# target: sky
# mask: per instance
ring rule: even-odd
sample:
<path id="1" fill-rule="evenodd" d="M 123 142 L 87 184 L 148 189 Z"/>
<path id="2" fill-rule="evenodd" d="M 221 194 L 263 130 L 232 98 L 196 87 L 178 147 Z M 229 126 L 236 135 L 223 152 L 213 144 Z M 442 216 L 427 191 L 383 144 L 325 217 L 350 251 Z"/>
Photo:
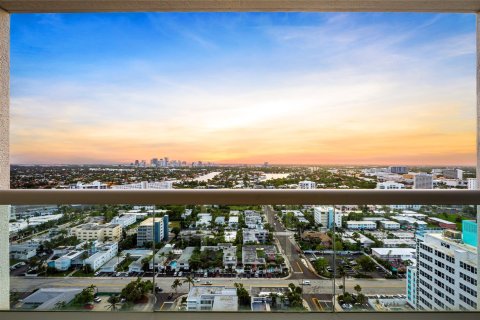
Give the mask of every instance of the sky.
<path id="1" fill-rule="evenodd" d="M 126 13 L 120 14 L 43 14 L 11 15 L 11 163 L 16 164 L 68 164 L 129 163 L 137 159 L 164 158 L 225 163 L 324 164 L 345 164 L 474 165 L 475 159 L 475 15 L 466 14 L 330 13 Z"/>

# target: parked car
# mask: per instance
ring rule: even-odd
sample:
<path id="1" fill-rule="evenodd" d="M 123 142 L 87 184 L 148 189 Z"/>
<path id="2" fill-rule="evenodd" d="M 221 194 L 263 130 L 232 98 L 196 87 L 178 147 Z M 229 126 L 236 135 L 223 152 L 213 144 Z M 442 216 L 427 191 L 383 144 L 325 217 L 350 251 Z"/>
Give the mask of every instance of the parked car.
<path id="1" fill-rule="evenodd" d="M 302 284 L 305 285 L 311 285 L 311 282 L 308 280 L 304 280 Z"/>
<path id="2" fill-rule="evenodd" d="M 101 298 L 97 297 L 95 297 L 94 300 L 95 303 L 99 303 L 103 300 Z"/>

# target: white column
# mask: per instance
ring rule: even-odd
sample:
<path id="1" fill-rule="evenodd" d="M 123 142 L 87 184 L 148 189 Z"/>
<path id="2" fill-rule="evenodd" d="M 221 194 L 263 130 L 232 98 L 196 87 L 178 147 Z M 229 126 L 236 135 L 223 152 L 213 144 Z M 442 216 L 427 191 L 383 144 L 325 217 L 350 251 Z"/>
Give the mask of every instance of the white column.
<path id="1" fill-rule="evenodd" d="M 477 97 L 476 106 L 476 145 L 477 143 L 476 152 L 476 168 L 477 190 L 480 190 L 480 13 L 476 13 L 476 57 L 477 61 L 476 68 L 476 93 Z M 480 310 L 480 202 L 477 206 L 477 310 Z"/>
<path id="2" fill-rule="evenodd" d="M 0 10 L 0 189 L 8 189 L 10 185 L 9 145 L 9 85 L 10 59 L 9 55 L 10 51 L 10 16 L 7 12 Z M 9 291 L 10 287 L 9 278 L 9 230 L 8 225 L 9 217 L 8 206 L 0 206 L 0 310 L 5 309 L 9 309 Z"/>

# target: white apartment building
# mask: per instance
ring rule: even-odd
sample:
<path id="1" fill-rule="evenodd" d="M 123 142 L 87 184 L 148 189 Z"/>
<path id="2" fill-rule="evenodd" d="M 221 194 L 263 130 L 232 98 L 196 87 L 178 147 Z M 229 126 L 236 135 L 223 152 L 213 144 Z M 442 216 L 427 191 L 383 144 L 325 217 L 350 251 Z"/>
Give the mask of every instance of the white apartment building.
<path id="1" fill-rule="evenodd" d="M 227 288 L 223 286 L 193 286 L 190 290 L 187 299 L 187 311 L 238 311 L 238 300 L 236 288 Z"/>
<path id="2" fill-rule="evenodd" d="M 88 223 L 77 226 L 70 228 L 70 234 L 76 237 L 81 241 L 97 240 L 100 241 L 119 241 L 122 236 L 122 227 L 117 224 L 104 224 Z"/>
<path id="3" fill-rule="evenodd" d="M 477 179 L 475 178 L 468 178 L 467 180 L 467 184 L 468 190 L 477 190 Z"/>
<path id="4" fill-rule="evenodd" d="M 88 189 L 94 189 L 98 190 L 103 189 L 108 189 L 108 185 L 99 181 L 94 181 L 90 184 L 84 184 L 81 182 L 77 182 L 76 184 L 72 185 L 70 185 L 70 189 L 83 189 L 81 190 Z"/>
<path id="5" fill-rule="evenodd" d="M 341 228 L 342 226 L 342 220 L 343 214 L 339 211 L 335 211 L 334 207 L 318 206 L 314 208 L 314 221 L 316 224 L 320 224 L 324 227 L 328 228 L 332 228 L 334 223 L 336 227 Z"/>
<path id="6" fill-rule="evenodd" d="M 388 220 L 384 220 L 386 221 L 380 221 L 380 224 L 383 229 L 388 230 L 396 230 L 400 229 L 400 223 Z"/>
<path id="7" fill-rule="evenodd" d="M 375 221 L 347 221 L 346 224 L 347 224 L 347 228 L 351 230 L 375 230 L 377 226 Z"/>
<path id="8" fill-rule="evenodd" d="M 298 185 L 298 188 L 301 189 L 316 189 L 316 184 L 315 182 L 304 180 L 306 181 L 300 181 Z"/>
<path id="9" fill-rule="evenodd" d="M 419 173 L 414 176 L 414 184 L 413 188 L 416 189 L 433 189 L 433 176 L 429 174 Z"/>
<path id="10" fill-rule="evenodd" d="M 119 225 L 123 228 L 125 228 L 135 223 L 137 219 L 137 216 L 133 214 L 123 214 L 125 215 L 114 217 L 110 222 L 110 223 Z"/>
<path id="11" fill-rule="evenodd" d="M 117 255 L 118 249 L 118 242 L 106 242 L 96 247 L 97 252 L 84 261 L 86 265 L 88 265 L 95 271 L 97 270 L 111 259 Z"/>
<path id="12" fill-rule="evenodd" d="M 115 185 L 111 187 L 113 189 L 128 190 L 143 189 L 141 190 L 156 189 L 173 189 L 173 185 L 174 181 L 165 181 L 155 182 L 141 181 L 143 182 L 129 184 L 121 185 Z"/>
<path id="13" fill-rule="evenodd" d="M 401 183 L 399 183 L 392 181 L 385 181 L 387 182 L 383 182 L 377 183 L 376 189 L 388 190 L 392 190 L 405 189 L 405 185 Z"/>
<path id="14" fill-rule="evenodd" d="M 463 233 L 462 237 L 465 241 L 459 240 L 459 232 L 448 231 L 443 233 L 427 233 L 417 239 L 418 260 L 415 267 L 409 267 L 407 271 L 407 297 L 410 304 L 417 309 L 422 310 L 469 310 L 473 311 L 477 309 L 477 256 L 476 247 L 468 244 Z"/>

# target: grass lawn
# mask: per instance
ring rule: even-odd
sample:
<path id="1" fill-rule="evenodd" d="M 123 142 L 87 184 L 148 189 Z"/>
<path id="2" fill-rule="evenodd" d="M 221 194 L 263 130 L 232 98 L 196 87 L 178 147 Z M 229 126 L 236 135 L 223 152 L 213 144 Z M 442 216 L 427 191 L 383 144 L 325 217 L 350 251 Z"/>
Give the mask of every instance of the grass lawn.
<path id="1" fill-rule="evenodd" d="M 180 221 L 170 221 L 169 224 L 170 229 L 172 229 L 176 227 L 180 228 Z"/>

